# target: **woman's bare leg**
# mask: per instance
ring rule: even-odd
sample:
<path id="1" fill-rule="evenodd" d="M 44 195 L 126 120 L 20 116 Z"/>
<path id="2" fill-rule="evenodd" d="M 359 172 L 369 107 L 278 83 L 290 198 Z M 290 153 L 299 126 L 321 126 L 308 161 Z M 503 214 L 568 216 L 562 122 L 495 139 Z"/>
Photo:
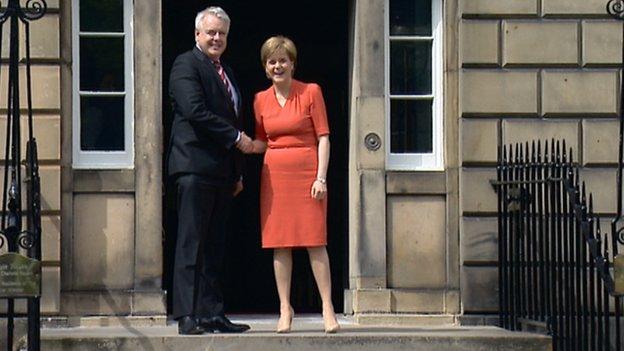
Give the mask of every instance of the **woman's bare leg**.
<path id="1" fill-rule="evenodd" d="M 323 317 L 326 332 L 331 333 L 336 332 L 339 328 L 338 322 L 337 322 L 331 297 L 331 277 L 329 259 L 325 245 L 320 247 L 312 247 L 308 248 L 308 252 L 312 269 L 322 301 Z"/>
<path id="2" fill-rule="evenodd" d="M 292 322 L 293 312 L 290 302 L 291 281 L 292 271 L 292 254 L 291 249 L 274 249 L 274 256 L 273 261 L 275 278 L 280 302 L 280 317 L 278 321 L 277 330 L 278 333 L 285 333 L 290 331 Z"/>

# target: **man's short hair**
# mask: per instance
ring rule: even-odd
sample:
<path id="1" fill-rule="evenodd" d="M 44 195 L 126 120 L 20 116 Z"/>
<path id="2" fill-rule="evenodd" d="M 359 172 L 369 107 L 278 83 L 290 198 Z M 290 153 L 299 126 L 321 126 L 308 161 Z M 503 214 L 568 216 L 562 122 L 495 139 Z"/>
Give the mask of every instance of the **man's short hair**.
<path id="1" fill-rule="evenodd" d="M 198 13 L 195 20 L 195 29 L 199 31 L 202 21 L 206 15 L 211 15 L 216 17 L 220 19 L 225 22 L 228 27 L 230 26 L 230 19 L 228 15 L 221 7 L 215 6 L 211 6 L 199 12 Z"/>

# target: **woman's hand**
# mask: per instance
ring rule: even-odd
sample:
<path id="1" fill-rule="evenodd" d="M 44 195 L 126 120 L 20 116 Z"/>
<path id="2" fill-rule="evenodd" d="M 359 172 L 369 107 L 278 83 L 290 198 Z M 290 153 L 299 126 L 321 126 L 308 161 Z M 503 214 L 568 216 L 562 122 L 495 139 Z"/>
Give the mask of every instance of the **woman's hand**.
<path id="1" fill-rule="evenodd" d="M 327 187 L 326 183 L 324 179 L 316 179 L 313 184 L 311 190 L 311 195 L 313 199 L 320 200 L 324 199 L 327 193 Z"/>
<path id="2" fill-rule="evenodd" d="M 328 135 L 321 135 L 318 140 L 318 168 L 316 173 L 316 177 L 317 177 L 312 186 L 311 193 L 312 198 L 317 200 L 321 200 L 325 198 L 327 193 L 326 179 L 328 162 L 329 162 L 329 147 L 330 149 L 329 139 Z"/>

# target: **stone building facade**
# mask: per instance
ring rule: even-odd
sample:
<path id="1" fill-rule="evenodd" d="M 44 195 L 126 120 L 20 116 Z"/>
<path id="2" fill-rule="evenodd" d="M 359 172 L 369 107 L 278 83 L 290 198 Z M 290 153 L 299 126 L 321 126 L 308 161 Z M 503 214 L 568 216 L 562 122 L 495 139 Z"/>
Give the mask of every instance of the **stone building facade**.
<path id="1" fill-rule="evenodd" d="M 459 110 L 461 175 L 459 184 L 461 216 L 460 229 L 463 309 L 467 312 L 496 311 L 498 303 L 496 295 L 497 271 L 493 263 L 497 260 L 496 245 L 496 197 L 485 180 L 495 178 L 496 143 L 500 139 L 504 144 L 536 140 L 565 139 L 582 168 L 582 177 L 595 200 L 595 210 L 606 218 L 616 212 L 616 176 L 619 124 L 618 120 L 622 54 L 622 23 L 609 18 L 606 13 L 606 1 L 568 1 L 556 0 L 528 1 L 467 1 L 461 2 L 460 48 L 459 52 L 461 64 Z"/>
<path id="2" fill-rule="evenodd" d="M 344 312 L 355 313 L 361 322 L 386 318 L 430 318 L 453 322 L 460 315 L 494 313 L 497 309 L 496 197 L 488 181 L 494 178 L 497 144 L 564 137 L 583 167 L 582 174 L 596 200 L 595 210 L 608 218 L 615 210 L 615 171 L 617 156 L 622 24 L 607 17 L 604 0 L 441 0 L 421 1 L 431 13 L 431 30 L 423 35 L 404 34 L 400 25 L 393 27 L 392 7 L 398 0 L 354 0 L 350 2 L 349 25 L 349 80 L 348 213 L 348 275 L 344 285 Z M 127 15 L 133 31 L 124 33 L 132 47 L 124 52 L 132 67 L 131 84 L 124 90 L 132 100 L 129 119 L 132 147 L 123 149 L 132 155 L 122 166 L 90 167 L 76 152 L 76 98 L 76 66 L 77 21 L 76 0 L 48 0 L 48 15 L 32 24 L 33 90 L 36 134 L 40 147 L 43 200 L 43 313 L 47 315 L 163 315 L 166 310 L 162 281 L 162 203 L 163 105 L 162 28 L 161 0 L 120 1 L 131 8 Z M 432 152 L 403 152 L 389 140 L 403 132 L 393 126 L 392 117 L 396 101 L 430 101 L 432 106 L 430 134 Z M 412 41 L 413 48 L 427 42 L 432 88 L 427 93 L 396 93 L 390 76 L 411 69 L 409 65 L 396 71 L 392 55 L 417 49 L 396 49 L 399 44 Z M 7 97 L 0 93 L 0 108 Z"/>

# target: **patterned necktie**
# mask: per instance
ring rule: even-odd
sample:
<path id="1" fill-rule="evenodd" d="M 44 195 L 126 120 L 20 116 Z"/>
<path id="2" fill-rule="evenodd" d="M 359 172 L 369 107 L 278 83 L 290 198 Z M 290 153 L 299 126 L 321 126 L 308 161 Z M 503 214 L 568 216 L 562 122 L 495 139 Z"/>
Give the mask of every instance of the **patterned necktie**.
<path id="1" fill-rule="evenodd" d="M 233 98 L 231 89 L 228 81 L 225 75 L 224 69 L 223 68 L 220 63 L 220 61 L 216 60 L 217 61 L 213 61 L 213 63 L 220 77 L 226 88 L 229 98 L 233 103 Z"/>

